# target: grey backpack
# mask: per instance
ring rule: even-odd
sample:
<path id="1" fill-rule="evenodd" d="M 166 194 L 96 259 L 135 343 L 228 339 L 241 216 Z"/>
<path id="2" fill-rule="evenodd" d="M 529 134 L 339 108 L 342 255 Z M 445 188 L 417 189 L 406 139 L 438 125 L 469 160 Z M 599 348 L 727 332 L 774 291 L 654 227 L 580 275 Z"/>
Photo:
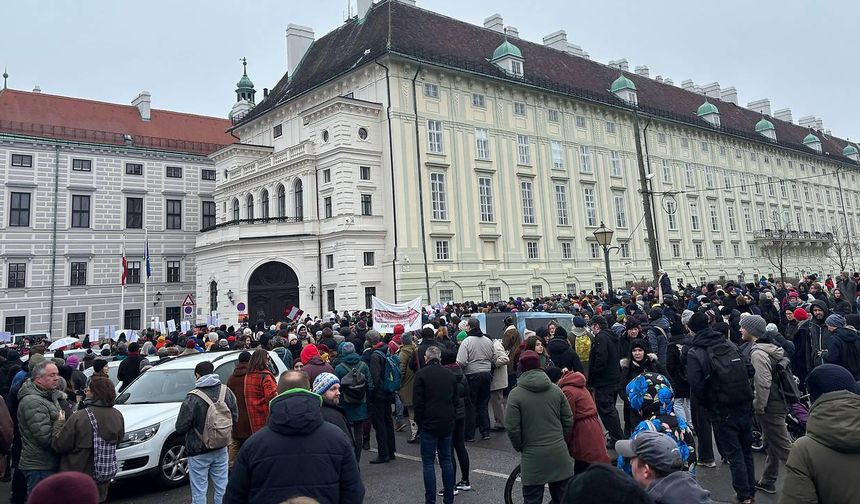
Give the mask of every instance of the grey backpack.
<path id="1" fill-rule="evenodd" d="M 227 390 L 227 386 L 221 385 L 218 400 L 214 402 L 210 399 L 209 395 L 199 389 L 195 389 L 189 393 L 193 394 L 204 400 L 208 405 L 203 432 L 197 432 L 204 447 L 211 450 L 222 448 L 227 446 L 231 440 L 233 423 L 231 412 L 225 401 Z"/>

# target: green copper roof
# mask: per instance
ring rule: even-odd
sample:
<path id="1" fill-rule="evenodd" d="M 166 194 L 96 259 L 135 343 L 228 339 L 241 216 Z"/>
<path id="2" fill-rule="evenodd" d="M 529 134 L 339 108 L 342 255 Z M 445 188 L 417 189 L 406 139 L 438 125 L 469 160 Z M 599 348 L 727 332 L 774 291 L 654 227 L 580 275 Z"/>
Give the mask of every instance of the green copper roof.
<path id="1" fill-rule="evenodd" d="M 237 88 L 241 90 L 242 89 L 253 89 L 254 85 L 247 75 L 247 62 L 245 58 L 242 58 L 243 68 L 243 76 L 237 84 Z"/>
<path id="2" fill-rule="evenodd" d="M 621 75 L 611 84 L 610 92 L 615 93 L 625 89 L 636 91 L 636 87 L 634 83 L 629 79 L 623 75 Z"/>
<path id="3" fill-rule="evenodd" d="M 706 115 L 713 114 L 719 114 L 719 111 L 715 105 L 706 100 L 697 110 L 697 116 L 701 117 Z"/>
<path id="4" fill-rule="evenodd" d="M 492 56 L 492 62 L 505 56 L 513 56 L 519 58 L 523 58 L 520 49 L 506 39 L 495 50 Z"/>
<path id="5" fill-rule="evenodd" d="M 770 130 L 774 130 L 775 128 L 772 122 L 763 117 L 755 126 L 755 131 L 759 133 Z"/>
<path id="6" fill-rule="evenodd" d="M 803 144 L 807 145 L 813 143 L 820 143 L 820 139 L 818 137 L 811 133 L 809 133 L 803 140 Z"/>
<path id="7" fill-rule="evenodd" d="M 858 153 L 858 149 L 854 146 L 850 144 L 849 144 L 842 150 L 842 154 L 845 156 L 850 156 L 859 154 Z"/>

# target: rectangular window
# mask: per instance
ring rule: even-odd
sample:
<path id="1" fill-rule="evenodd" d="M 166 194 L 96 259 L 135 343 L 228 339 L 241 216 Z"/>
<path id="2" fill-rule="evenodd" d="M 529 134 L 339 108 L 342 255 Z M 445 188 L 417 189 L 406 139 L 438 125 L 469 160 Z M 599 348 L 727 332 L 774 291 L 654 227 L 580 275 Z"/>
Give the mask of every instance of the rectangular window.
<path id="1" fill-rule="evenodd" d="M 767 188 L 768 196 L 774 197 L 775 196 L 775 192 L 774 181 L 773 177 L 767 177 Z"/>
<path id="2" fill-rule="evenodd" d="M 176 200 L 168 199 L 166 202 L 166 228 L 173 230 L 182 230 L 182 200 Z"/>
<path id="3" fill-rule="evenodd" d="M 678 231 L 677 209 L 677 205 L 675 201 L 671 199 L 667 199 L 665 203 L 666 207 L 667 219 L 667 226 L 670 231 Z"/>
<path id="4" fill-rule="evenodd" d="M 569 242 L 561 242 L 561 249 L 562 259 L 566 260 L 570 260 L 573 256 L 572 249 L 572 244 Z"/>
<path id="5" fill-rule="evenodd" d="M 709 204 L 709 215 L 711 223 L 711 227 L 712 231 L 720 231 L 719 216 L 716 204 Z"/>
<path id="6" fill-rule="evenodd" d="M 172 166 L 166 166 L 166 178 L 182 178 L 182 167 Z"/>
<path id="7" fill-rule="evenodd" d="M 431 98 L 439 98 L 439 94 L 438 85 L 431 83 L 424 83 L 424 96 Z"/>
<path id="8" fill-rule="evenodd" d="M 432 214 L 432 220 L 448 220 L 445 176 L 443 173 L 430 173 L 431 202 Z"/>
<path id="9" fill-rule="evenodd" d="M 518 164 L 525 165 L 530 164 L 530 150 L 529 137 L 526 135 L 517 135 L 517 142 Z"/>
<path id="10" fill-rule="evenodd" d="M 331 218 L 332 216 L 332 198 L 330 197 L 325 197 L 324 200 L 324 218 Z"/>
<path id="11" fill-rule="evenodd" d="M 739 189 L 740 193 L 745 194 L 747 193 L 748 189 L 747 187 L 748 183 L 748 178 L 746 174 L 744 173 L 740 173 L 739 178 Z"/>
<path id="12" fill-rule="evenodd" d="M 88 228 L 90 225 L 90 196 L 80 195 L 72 195 L 72 211 L 71 228 Z"/>
<path id="13" fill-rule="evenodd" d="M 701 150 L 704 154 L 705 153 L 709 152 L 709 144 L 706 142 L 701 142 Z"/>
<path id="14" fill-rule="evenodd" d="M 87 285 L 87 262 L 72 262 L 70 266 L 70 286 L 83 286 Z"/>
<path id="15" fill-rule="evenodd" d="M 31 193 L 14 192 L 10 192 L 10 214 L 9 227 L 28 227 L 30 218 L 31 208 Z"/>
<path id="16" fill-rule="evenodd" d="M 492 183 L 491 179 L 487 177 L 482 177 L 478 179 L 481 220 L 481 222 L 494 222 L 494 217 Z"/>
<path id="17" fill-rule="evenodd" d="M 723 250 L 722 243 L 714 243 L 714 245 L 715 257 L 720 258 L 724 257 L 723 256 Z"/>
<path id="18" fill-rule="evenodd" d="M 86 312 L 80 312 L 78 313 L 67 313 L 67 329 L 66 334 L 73 336 L 86 334 Z"/>
<path id="19" fill-rule="evenodd" d="M 726 149 L 726 147 L 721 145 L 719 148 L 719 152 L 720 156 L 725 157 L 727 152 Z"/>
<path id="20" fill-rule="evenodd" d="M 555 195 L 557 210 L 557 221 L 558 225 L 566 226 L 570 224 L 569 219 L 569 213 L 566 189 L 565 185 L 559 184 L 555 186 Z"/>
<path id="21" fill-rule="evenodd" d="M 473 107 L 481 108 L 485 108 L 485 97 L 483 94 L 473 93 L 471 102 Z"/>
<path id="22" fill-rule="evenodd" d="M 521 116 L 525 116 L 526 114 L 526 104 L 522 102 L 514 102 L 514 115 Z"/>
<path id="23" fill-rule="evenodd" d="M 527 180 L 521 180 L 521 192 L 523 212 L 523 224 L 535 224 L 535 212 L 532 182 Z"/>
<path id="24" fill-rule="evenodd" d="M 586 123 L 586 119 L 585 117 L 580 115 L 576 115 L 575 118 L 575 126 L 578 128 L 583 128 L 583 129 L 587 127 Z"/>
<path id="25" fill-rule="evenodd" d="M 30 155 L 16 154 L 12 154 L 11 165 L 14 167 L 21 167 L 32 168 L 32 156 Z"/>
<path id="26" fill-rule="evenodd" d="M 450 260 L 450 245 L 449 240 L 435 240 L 436 260 L 439 261 L 445 261 Z"/>
<path id="27" fill-rule="evenodd" d="M 126 229 L 142 229 L 143 225 L 143 198 L 126 198 Z"/>
<path id="28" fill-rule="evenodd" d="M 629 244 L 625 242 L 626 243 L 620 243 L 619 246 L 619 255 L 623 258 L 629 258 L 630 256 Z"/>
<path id="29" fill-rule="evenodd" d="M 328 254 L 325 256 L 326 264 L 326 269 L 330 270 L 335 268 L 334 267 L 334 255 L 332 254 Z"/>
<path id="30" fill-rule="evenodd" d="M 141 261 L 127 261 L 128 272 L 128 276 L 126 282 L 128 284 L 141 284 Z"/>
<path id="31" fill-rule="evenodd" d="M 680 140 L 681 147 L 685 149 L 689 149 L 689 139 L 685 137 L 682 137 Z"/>
<path id="32" fill-rule="evenodd" d="M 757 177 L 753 176 L 754 177 L 755 193 L 757 195 L 762 195 L 762 184 L 760 183 L 759 182 Z"/>
<path id="33" fill-rule="evenodd" d="M 143 164 L 139 163 L 125 163 L 125 173 L 128 175 L 142 176 L 143 172 Z"/>
<path id="34" fill-rule="evenodd" d="M 27 332 L 26 331 L 26 317 L 22 316 L 14 316 L 12 317 L 6 317 L 5 324 L 5 331 L 13 335 Z"/>
<path id="35" fill-rule="evenodd" d="M 428 120 L 428 151 L 432 153 L 443 153 L 443 129 L 442 122 L 437 120 Z"/>
<path id="36" fill-rule="evenodd" d="M 695 257 L 697 258 L 701 258 L 704 256 L 704 252 L 703 245 L 702 243 L 695 243 L 694 245 Z"/>
<path id="37" fill-rule="evenodd" d="M 705 166 L 704 169 L 705 170 L 706 186 L 707 189 L 713 189 L 715 186 L 715 177 L 714 168 L 710 166 Z"/>
<path id="38" fill-rule="evenodd" d="M 368 194 L 361 194 L 361 215 L 366 216 L 372 216 L 372 196 Z"/>
<path id="39" fill-rule="evenodd" d="M 547 112 L 547 117 L 549 122 L 559 122 L 559 111 L 554 109 L 548 109 Z"/>
<path id="40" fill-rule="evenodd" d="M 617 123 L 608 121 L 605 126 L 606 132 L 608 134 L 615 134 L 616 132 L 616 124 Z"/>
<path id="41" fill-rule="evenodd" d="M 735 212 L 735 208 L 732 204 L 726 207 L 727 217 L 729 229 L 732 233 L 737 231 L 737 226 Z"/>
<path id="42" fill-rule="evenodd" d="M 672 256 L 674 258 L 680 258 L 681 256 L 681 250 L 680 243 L 676 242 L 672 242 L 671 244 Z"/>
<path id="43" fill-rule="evenodd" d="M 177 283 L 181 282 L 181 261 L 167 261 L 166 266 L 166 281 L 169 283 Z"/>
<path id="44" fill-rule="evenodd" d="M 725 191 L 731 191 L 732 187 L 732 175 L 730 172 L 726 171 L 724 172 L 723 173 L 723 186 Z"/>
<path id="45" fill-rule="evenodd" d="M 594 242 L 590 242 L 589 245 L 590 256 L 592 259 L 596 259 L 600 258 L 600 247 L 598 243 Z"/>
<path id="46" fill-rule="evenodd" d="M 273 137 L 276 138 L 282 136 L 282 124 L 278 124 L 273 127 Z"/>
<path id="47" fill-rule="evenodd" d="M 27 263 L 8 263 L 7 268 L 8 268 L 7 281 L 7 288 L 26 288 L 26 273 Z"/>
<path id="48" fill-rule="evenodd" d="M 558 169 L 564 169 L 565 165 L 564 160 L 564 151 L 561 142 L 552 140 L 551 143 L 551 151 L 553 164 L 553 168 Z"/>
<path id="49" fill-rule="evenodd" d="M 534 260 L 539 258 L 538 246 L 538 242 L 534 241 L 526 241 L 527 249 L 527 259 Z"/>
<path id="50" fill-rule="evenodd" d="M 694 168 L 691 163 L 685 163 L 685 180 L 687 186 L 695 186 L 695 179 Z"/>
<path id="51" fill-rule="evenodd" d="M 610 151 L 609 157 L 610 165 L 610 175 L 613 177 L 621 177 L 622 175 L 621 159 L 618 151 Z"/>
<path id="52" fill-rule="evenodd" d="M 542 285 L 532 285 L 532 298 L 534 299 L 541 298 L 543 295 Z"/>
<path id="53" fill-rule="evenodd" d="M 496 303 L 501 301 L 501 287 L 488 287 L 488 301 Z"/>
<path id="54" fill-rule="evenodd" d="M 329 169 L 324 169 L 322 173 L 323 173 L 323 183 L 330 183 L 331 181 L 331 170 Z"/>
<path id="55" fill-rule="evenodd" d="M 82 172 L 92 172 L 92 160 L 82 159 L 72 159 L 72 170 Z"/>
<path id="56" fill-rule="evenodd" d="M 585 225 L 588 227 L 597 227 L 596 202 L 594 188 L 590 186 L 587 186 L 583 188 L 584 203 L 585 217 Z"/>
<path id="57" fill-rule="evenodd" d="M 486 129 L 480 128 L 475 128 L 476 148 L 476 157 L 479 159 L 489 159 L 489 148 L 488 133 Z"/>
<path id="58" fill-rule="evenodd" d="M 182 317 L 182 306 L 166 306 L 165 309 L 165 321 L 169 320 L 173 320 L 178 326 Z"/>
<path id="59" fill-rule="evenodd" d="M 452 303 L 454 299 L 453 294 L 453 290 L 449 289 L 439 289 L 439 297 L 440 303 L 445 304 Z"/>
<path id="60" fill-rule="evenodd" d="M 326 292 L 327 305 L 327 309 L 330 313 L 335 311 L 335 289 L 328 289 Z"/>
<path id="61" fill-rule="evenodd" d="M 202 219 L 202 229 L 210 229 L 215 227 L 216 223 L 216 206 L 214 201 L 201 201 L 202 209 L 201 207 Z"/>
<path id="62" fill-rule="evenodd" d="M 592 173 L 592 169 L 590 161 L 591 159 L 590 154 L 590 150 L 588 146 L 579 146 L 580 172 L 585 173 Z"/>
<path id="63" fill-rule="evenodd" d="M 372 309 L 372 298 L 376 296 L 376 287 L 365 287 L 364 291 L 365 293 L 365 309 Z"/>
<path id="64" fill-rule="evenodd" d="M 672 184 L 672 178 L 673 180 L 671 166 L 669 160 L 664 159 L 661 163 L 662 169 L 662 179 L 663 183 L 668 184 Z"/>
<path id="65" fill-rule="evenodd" d="M 762 227 L 767 228 L 767 224 L 765 216 L 765 210 L 762 208 L 758 208 L 758 218 L 759 222 Z"/>
<path id="66" fill-rule="evenodd" d="M 368 166 L 360 166 L 359 169 L 359 179 L 363 181 L 367 181 L 371 180 L 371 168 Z"/>
<path id="67" fill-rule="evenodd" d="M 375 252 L 369 251 L 371 252 L 364 252 L 363 255 L 363 265 L 366 266 L 374 266 L 375 264 Z"/>
<path id="68" fill-rule="evenodd" d="M 667 142 L 667 137 L 665 133 L 658 133 L 657 136 L 657 140 L 659 144 L 666 144 Z"/>
<path id="69" fill-rule="evenodd" d="M 694 231 L 700 231 L 699 209 L 697 200 L 690 200 L 689 204 L 691 223 L 691 229 Z"/>
<path id="70" fill-rule="evenodd" d="M 616 223 L 615 223 L 617 228 L 626 228 L 627 226 L 625 200 L 624 196 L 621 194 L 617 194 L 613 196 L 613 200 L 615 213 Z"/>
<path id="71" fill-rule="evenodd" d="M 202 169 L 201 172 L 201 176 L 202 180 L 207 181 L 215 181 L 216 179 L 216 172 L 215 170 L 207 169 Z"/>
<path id="72" fill-rule="evenodd" d="M 756 248 L 754 244 L 750 244 L 749 247 L 749 253 L 750 257 L 756 257 Z"/>
<path id="73" fill-rule="evenodd" d="M 733 245 L 732 243 L 733 255 L 736 258 L 740 257 L 740 245 L 736 243 L 734 243 Z"/>
<path id="74" fill-rule="evenodd" d="M 757 161 L 757 154 L 754 152 L 750 152 L 749 159 L 754 162 Z"/>

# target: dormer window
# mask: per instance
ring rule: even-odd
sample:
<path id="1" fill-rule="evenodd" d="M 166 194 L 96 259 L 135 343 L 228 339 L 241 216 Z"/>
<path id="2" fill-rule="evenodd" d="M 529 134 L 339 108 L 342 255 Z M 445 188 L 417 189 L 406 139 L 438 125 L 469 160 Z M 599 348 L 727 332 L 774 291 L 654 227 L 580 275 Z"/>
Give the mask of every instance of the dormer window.
<path id="1" fill-rule="evenodd" d="M 822 151 L 822 147 L 820 139 L 817 136 L 810 132 L 803 140 L 803 144 L 809 148 L 819 153 L 823 152 Z"/>
<path id="2" fill-rule="evenodd" d="M 760 134 L 772 141 L 777 141 L 775 128 L 772 122 L 763 117 L 755 126 L 755 131 Z"/>
<path id="3" fill-rule="evenodd" d="M 720 119 L 720 113 L 717 107 L 713 104 L 706 100 L 697 110 L 697 116 L 715 127 L 720 127 L 721 124 Z"/>
<path id="4" fill-rule="evenodd" d="M 860 162 L 860 152 L 853 144 L 848 144 L 842 151 L 843 156 L 847 157 L 853 161 Z"/>
<path id="5" fill-rule="evenodd" d="M 524 76 L 524 69 L 523 65 L 524 59 L 520 49 L 506 39 L 495 49 L 490 62 L 504 71 L 509 75 L 520 78 Z"/>
<path id="6" fill-rule="evenodd" d="M 510 61 L 510 73 L 518 77 L 520 77 L 523 75 L 522 62 L 512 59 Z"/>
<path id="7" fill-rule="evenodd" d="M 620 75 L 612 84 L 610 90 L 615 96 L 631 105 L 637 105 L 638 103 L 637 90 L 634 83 L 629 79 L 623 75 Z"/>

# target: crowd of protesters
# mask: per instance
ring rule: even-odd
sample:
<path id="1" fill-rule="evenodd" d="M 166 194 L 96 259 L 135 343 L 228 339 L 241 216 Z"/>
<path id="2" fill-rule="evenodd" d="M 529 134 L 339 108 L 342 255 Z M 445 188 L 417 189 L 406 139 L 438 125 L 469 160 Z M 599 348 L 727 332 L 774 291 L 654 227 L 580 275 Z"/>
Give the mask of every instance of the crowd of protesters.
<path id="1" fill-rule="evenodd" d="M 152 365 L 200 352 L 240 351 L 234 373 L 222 384 L 210 361 L 201 361 L 194 370 L 196 384 L 181 406 L 175 430 L 185 438 L 193 503 L 205 502 L 210 479 L 217 502 L 282 502 L 297 496 L 324 502 L 363 502 L 365 491 L 358 465 L 373 436 L 377 452 L 370 465 L 397 461 L 395 432 L 408 429 L 407 442 L 420 444 L 426 502 L 452 502 L 456 494 L 472 489 L 468 446 L 503 432 L 520 455 L 523 501 L 541 503 L 547 486 L 554 502 L 590 502 L 596 488 L 632 502 L 711 503 L 709 493 L 696 483 L 697 471 L 717 466 L 716 452 L 729 468 L 738 503 L 754 502 L 756 491 L 775 494 L 778 472 L 786 472 L 780 502 L 851 502 L 852 470 L 860 465 L 860 395 L 860 320 L 856 273 L 834 279 L 805 278 L 795 284 L 764 278 L 749 284 L 730 282 L 672 288 L 665 275 L 655 288 L 510 299 L 502 302 L 467 302 L 425 307 L 420 331 L 407 331 L 399 324 L 387 335 L 375 329 L 370 311 L 330 313 L 324 317 L 249 326 L 196 327 L 187 332 L 123 334 L 115 341 L 81 342 L 81 353 L 49 352 L 41 342 L 0 349 L 0 453 L 9 453 L 4 478 L 12 480 L 10 502 L 50 502 L 62 486 L 94 487 L 94 502 L 104 502 L 115 467 L 107 454 L 124 438 L 123 416 L 113 407 L 117 394 L 106 372 L 107 360 L 121 360 L 117 375 L 121 390 Z M 522 333 L 516 322 L 518 312 L 546 312 L 552 323 Z M 498 334 L 485 334 L 475 314 L 503 313 L 504 329 Z M 756 432 L 767 454 L 763 469 L 757 472 L 751 455 Z M 785 421 L 792 414 L 807 434 L 794 442 Z M 269 352 L 274 352 L 290 370 L 275 377 Z M 435 465 L 441 466 L 442 488 L 437 491 Z M 292 473 L 280 469 L 292 463 L 304 471 Z M 81 371 L 93 367 L 90 380 Z"/>

